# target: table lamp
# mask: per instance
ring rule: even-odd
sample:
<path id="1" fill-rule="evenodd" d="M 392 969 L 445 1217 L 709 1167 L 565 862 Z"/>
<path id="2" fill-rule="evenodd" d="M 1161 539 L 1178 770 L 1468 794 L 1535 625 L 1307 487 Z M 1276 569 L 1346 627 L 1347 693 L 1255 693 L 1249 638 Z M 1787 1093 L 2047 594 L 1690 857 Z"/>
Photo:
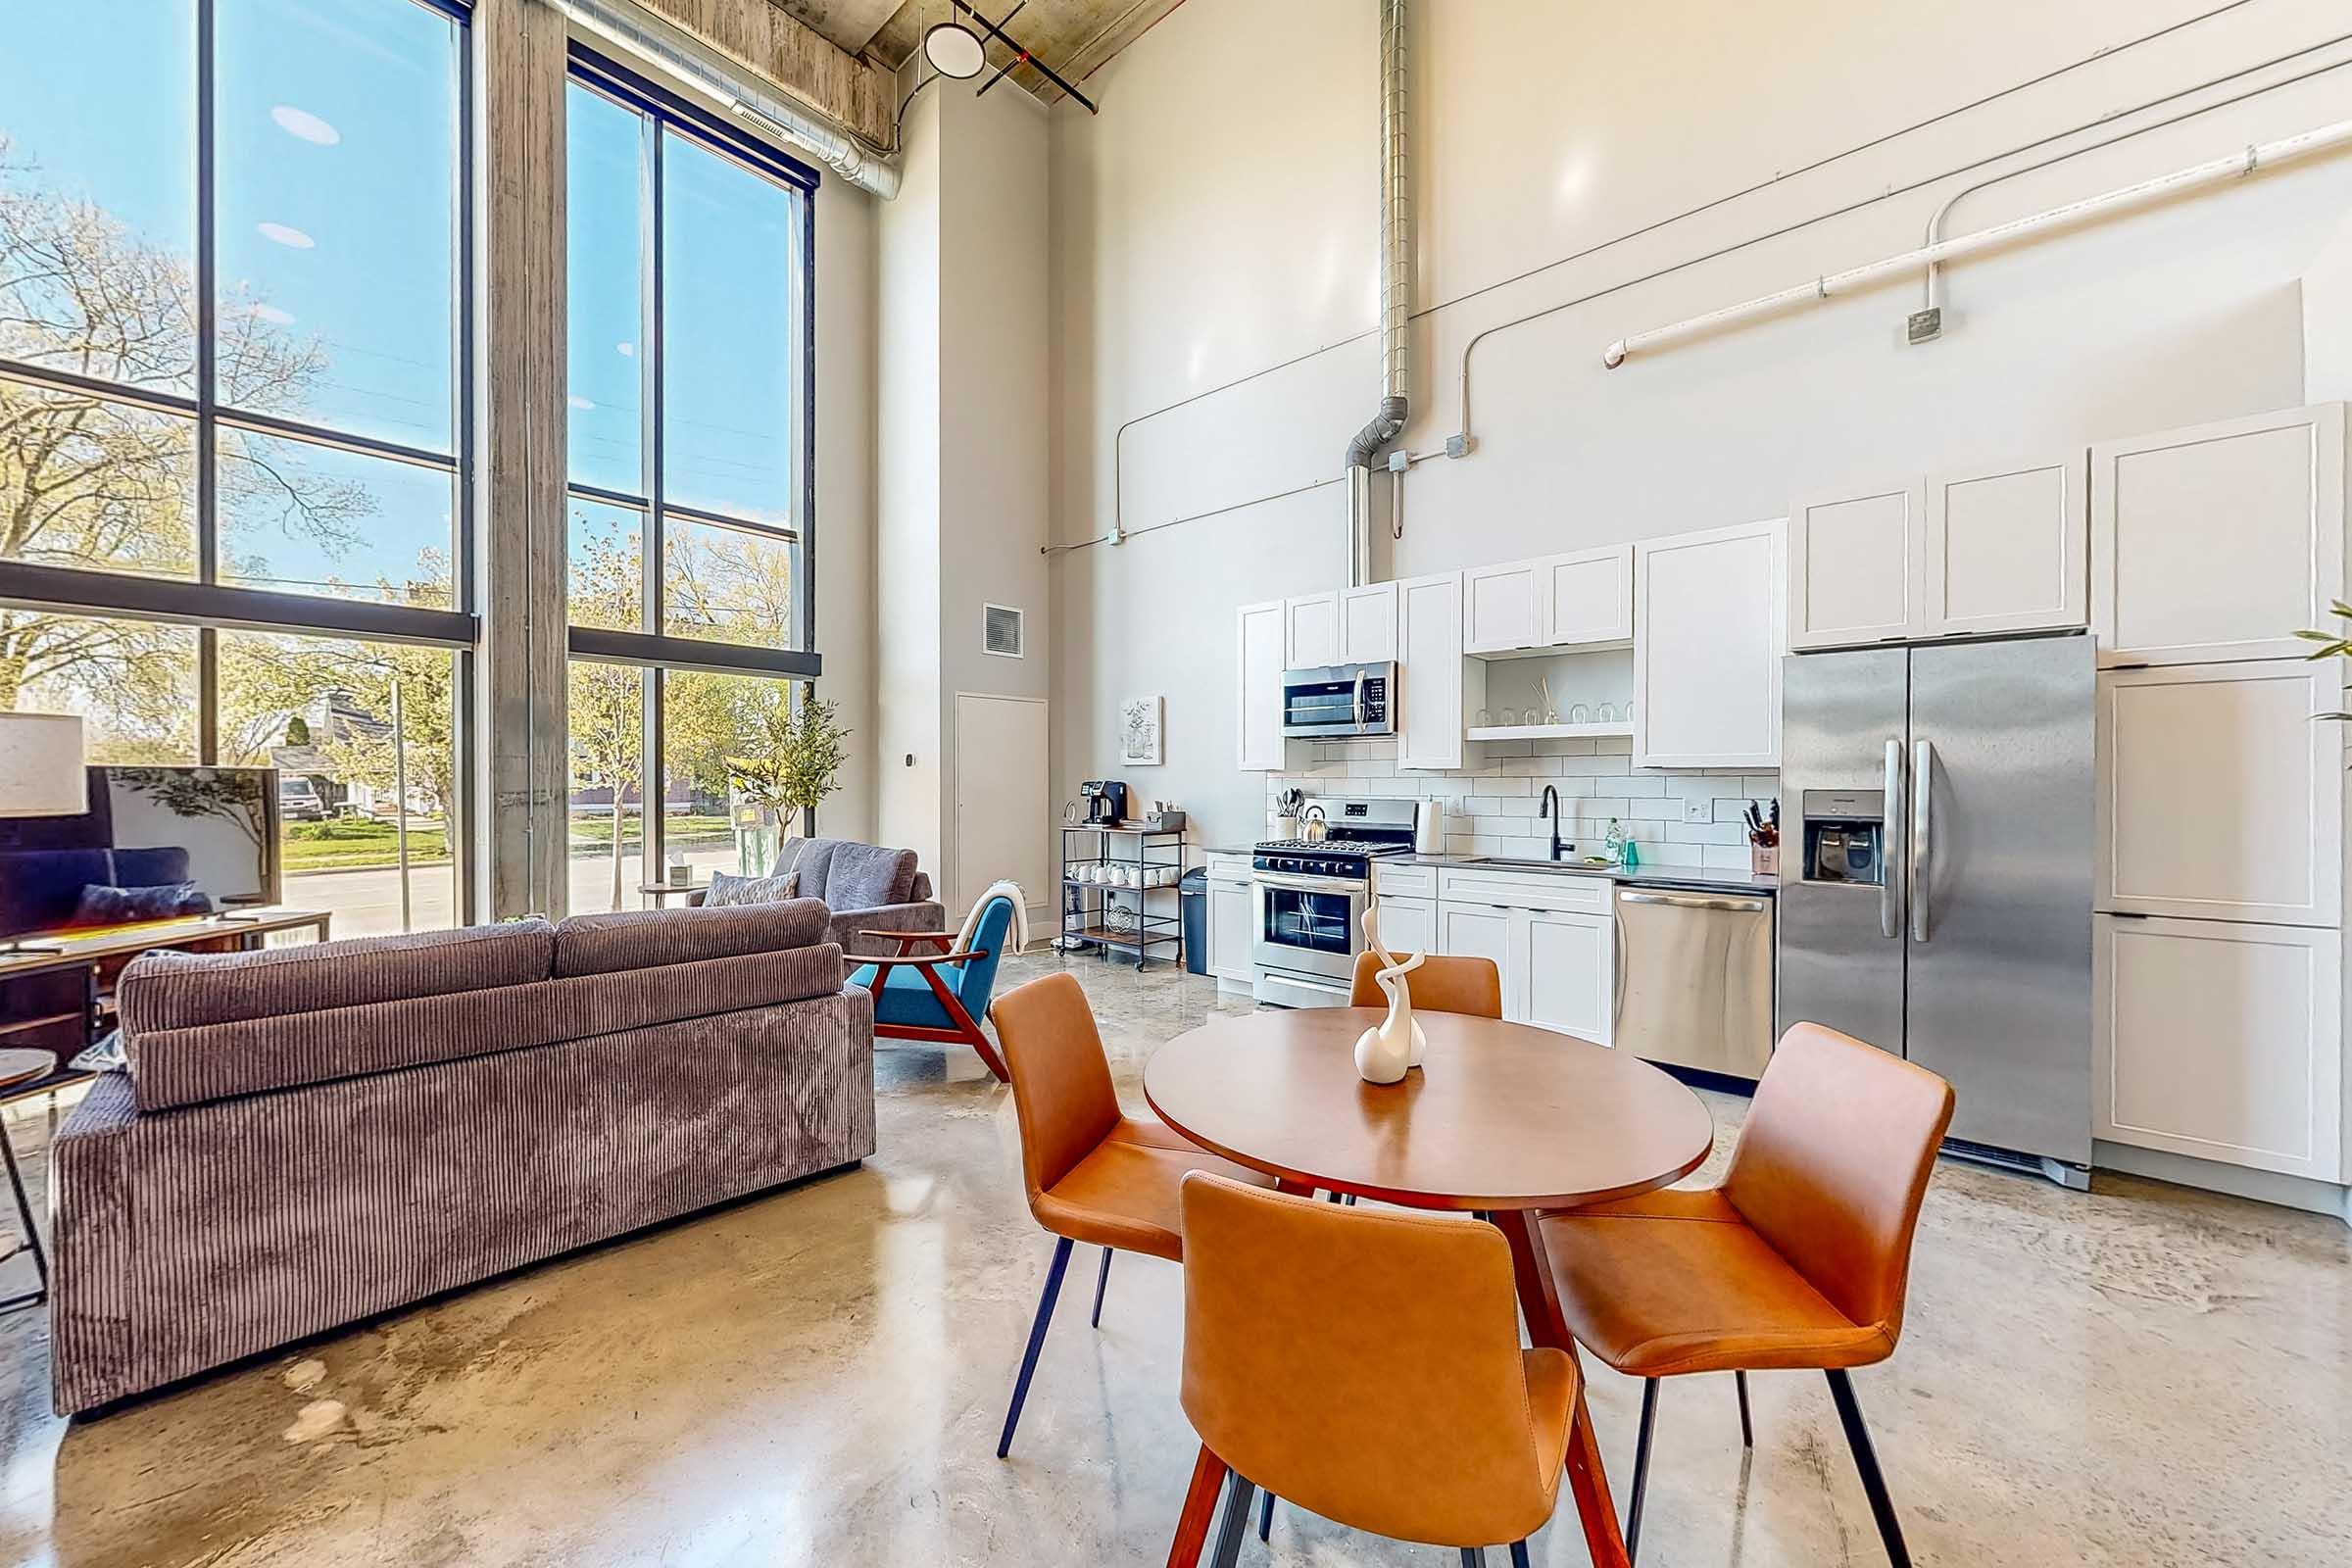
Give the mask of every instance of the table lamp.
<path id="1" fill-rule="evenodd" d="M 82 720 L 77 715 L 0 711 L 0 817 L 77 815 L 88 811 Z M 61 951 L 55 946 L 0 940 L 0 953 Z"/>

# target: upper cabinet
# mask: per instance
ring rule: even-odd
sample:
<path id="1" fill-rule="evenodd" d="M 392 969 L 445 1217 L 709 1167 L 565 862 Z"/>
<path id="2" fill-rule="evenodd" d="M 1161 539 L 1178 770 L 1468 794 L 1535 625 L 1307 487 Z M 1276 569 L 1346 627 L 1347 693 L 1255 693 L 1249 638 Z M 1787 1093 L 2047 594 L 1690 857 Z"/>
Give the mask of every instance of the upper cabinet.
<path id="1" fill-rule="evenodd" d="M 1786 568 L 1786 529 L 1782 518 L 1647 542 L 1636 547 L 1635 762 L 1642 767 L 1744 767 L 1760 771 L 1780 766 L 1781 658 L 1786 642 L 1779 586 Z"/>
<path id="2" fill-rule="evenodd" d="M 1238 612 L 1238 768 L 1272 772 L 1285 766 L 1282 698 L 1289 617 L 1285 602 L 1276 601 L 1242 607 Z"/>
<path id="3" fill-rule="evenodd" d="M 1926 494 L 1923 483 L 1908 481 L 1801 498 L 1791 504 L 1788 540 L 1788 643 L 1792 649 L 1830 648 L 1906 639 L 1916 634 L 1922 594 L 1920 556 L 1925 527 Z"/>
<path id="4" fill-rule="evenodd" d="M 1336 592 L 1293 598 L 1284 603 L 1284 669 L 1325 667 L 1341 662 L 1340 597 Z"/>
<path id="5" fill-rule="evenodd" d="M 1337 595 L 1338 658 L 1327 662 L 1348 663 L 1392 662 L 1397 658 L 1397 583 L 1387 582 L 1343 590 Z"/>
<path id="6" fill-rule="evenodd" d="M 1505 654 L 1563 646 L 1626 641 L 1632 637 L 1632 546 L 1621 546 L 1471 569 L 1463 573 L 1464 616 L 1463 652 L 1474 655 Z"/>
<path id="7" fill-rule="evenodd" d="M 2087 623 L 2087 521 L 2082 488 L 2083 465 L 2079 452 L 2042 461 L 1932 475 L 1927 482 L 1920 636 L 1965 635 L 2082 627 Z"/>
<path id="8" fill-rule="evenodd" d="M 1463 766 L 1466 714 L 1475 711 L 1474 694 L 1483 690 L 1484 665 L 1463 657 L 1463 609 L 1464 573 L 1446 572 L 1396 583 L 1396 636 L 1400 705 L 1397 728 L 1396 764 L 1400 768 L 1446 769 Z"/>
<path id="9" fill-rule="evenodd" d="M 1790 648 L 1799 651 L 1990 633 L 2082 627 L 2087 620 L 2086 524 L 2080 459 L 2062 456 L 1801 498 L 1791 506 L 1788 603 Z"/>
<path id="10" fill-rule="evenodd" d="M 2299 628 L 2330 625 L 2329 601 L 2344 596 L 2344 404 L 2326 404 L 2097 445 L 2090 452 L 2090 519 L 2093 624 L 2106 664 L 2172 664 L 2299 657 L 2310 649 L 2291 635 Z"/>

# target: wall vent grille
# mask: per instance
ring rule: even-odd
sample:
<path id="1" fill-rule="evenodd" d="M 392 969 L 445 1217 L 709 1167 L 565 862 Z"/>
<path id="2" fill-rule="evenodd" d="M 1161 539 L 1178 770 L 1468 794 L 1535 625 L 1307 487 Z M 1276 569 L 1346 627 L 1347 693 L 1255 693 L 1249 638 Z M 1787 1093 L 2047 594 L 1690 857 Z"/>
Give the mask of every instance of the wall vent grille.
<path id="1" fill-rule="evenodd" d="M 990 655 L 1012 658 L 1025 658 L 1025 611 L 991 604 L 984 606 L 984 651 Z"/>

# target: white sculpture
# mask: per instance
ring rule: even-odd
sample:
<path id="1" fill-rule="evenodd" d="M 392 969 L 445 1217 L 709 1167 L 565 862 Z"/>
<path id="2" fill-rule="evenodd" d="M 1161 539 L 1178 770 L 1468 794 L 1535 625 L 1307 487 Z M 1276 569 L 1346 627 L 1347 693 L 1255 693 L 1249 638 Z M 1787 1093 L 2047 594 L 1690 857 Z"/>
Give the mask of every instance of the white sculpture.
<path id="1" fill-rule="evenodd" d="M 1377 898 L 1367 905 L 1360 921 L 1367 948 L 1382 963 L 1375 980 L 1389 999 L 1389 1014 L 1379 1026 L 1363 1031 L 1355 1045 L 1354 1059 L 1360 1076 L 1368 1082 L 1384 1085 L 1399 1082 L 1409 1069 L 1422 1065 L 1426 1049 L 1426 1039 L 1413 1015 L 1407 976 L 1426 961 L 1427 953 L 1417 953 L 1401 962 L 1380 943 L 1377 922 Z"/>

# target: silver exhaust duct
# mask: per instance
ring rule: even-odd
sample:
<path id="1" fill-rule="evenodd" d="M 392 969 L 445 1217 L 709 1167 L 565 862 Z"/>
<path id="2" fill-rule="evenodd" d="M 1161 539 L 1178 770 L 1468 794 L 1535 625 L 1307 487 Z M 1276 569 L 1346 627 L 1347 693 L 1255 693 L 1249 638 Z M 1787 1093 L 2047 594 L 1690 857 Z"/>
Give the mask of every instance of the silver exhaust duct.
<path id="1" fill-rule="evenodd" d="M 896 199 L 901 183 L 901 169 L 881 152 L 808 107 L 762 88 L 748 72 L 706 49 L 683 32 L 660 21 L 629 0 L 551 0 L 555 8 L 572 22 L 618 50 L 660 68 L 731 108 L 737 115 L 761 122 L 805 148 L 841 176 L 884 200 Z"/>
<path id="2" fill-rule="evenodd" d="M 1411 312 L 1413 248 L 1407 152 L 1406 0 L 1382 0 L 1381 345 L 1383 361 L 1383 393 L 1377 413 L 1352 438 L 1347 453 L 1349 506 L 1349 585 L 1360 586 L 1371 580 L 1371 466 L 1377 454 L 1402 431 L 1409 412 L 1409 324 Z"/>

